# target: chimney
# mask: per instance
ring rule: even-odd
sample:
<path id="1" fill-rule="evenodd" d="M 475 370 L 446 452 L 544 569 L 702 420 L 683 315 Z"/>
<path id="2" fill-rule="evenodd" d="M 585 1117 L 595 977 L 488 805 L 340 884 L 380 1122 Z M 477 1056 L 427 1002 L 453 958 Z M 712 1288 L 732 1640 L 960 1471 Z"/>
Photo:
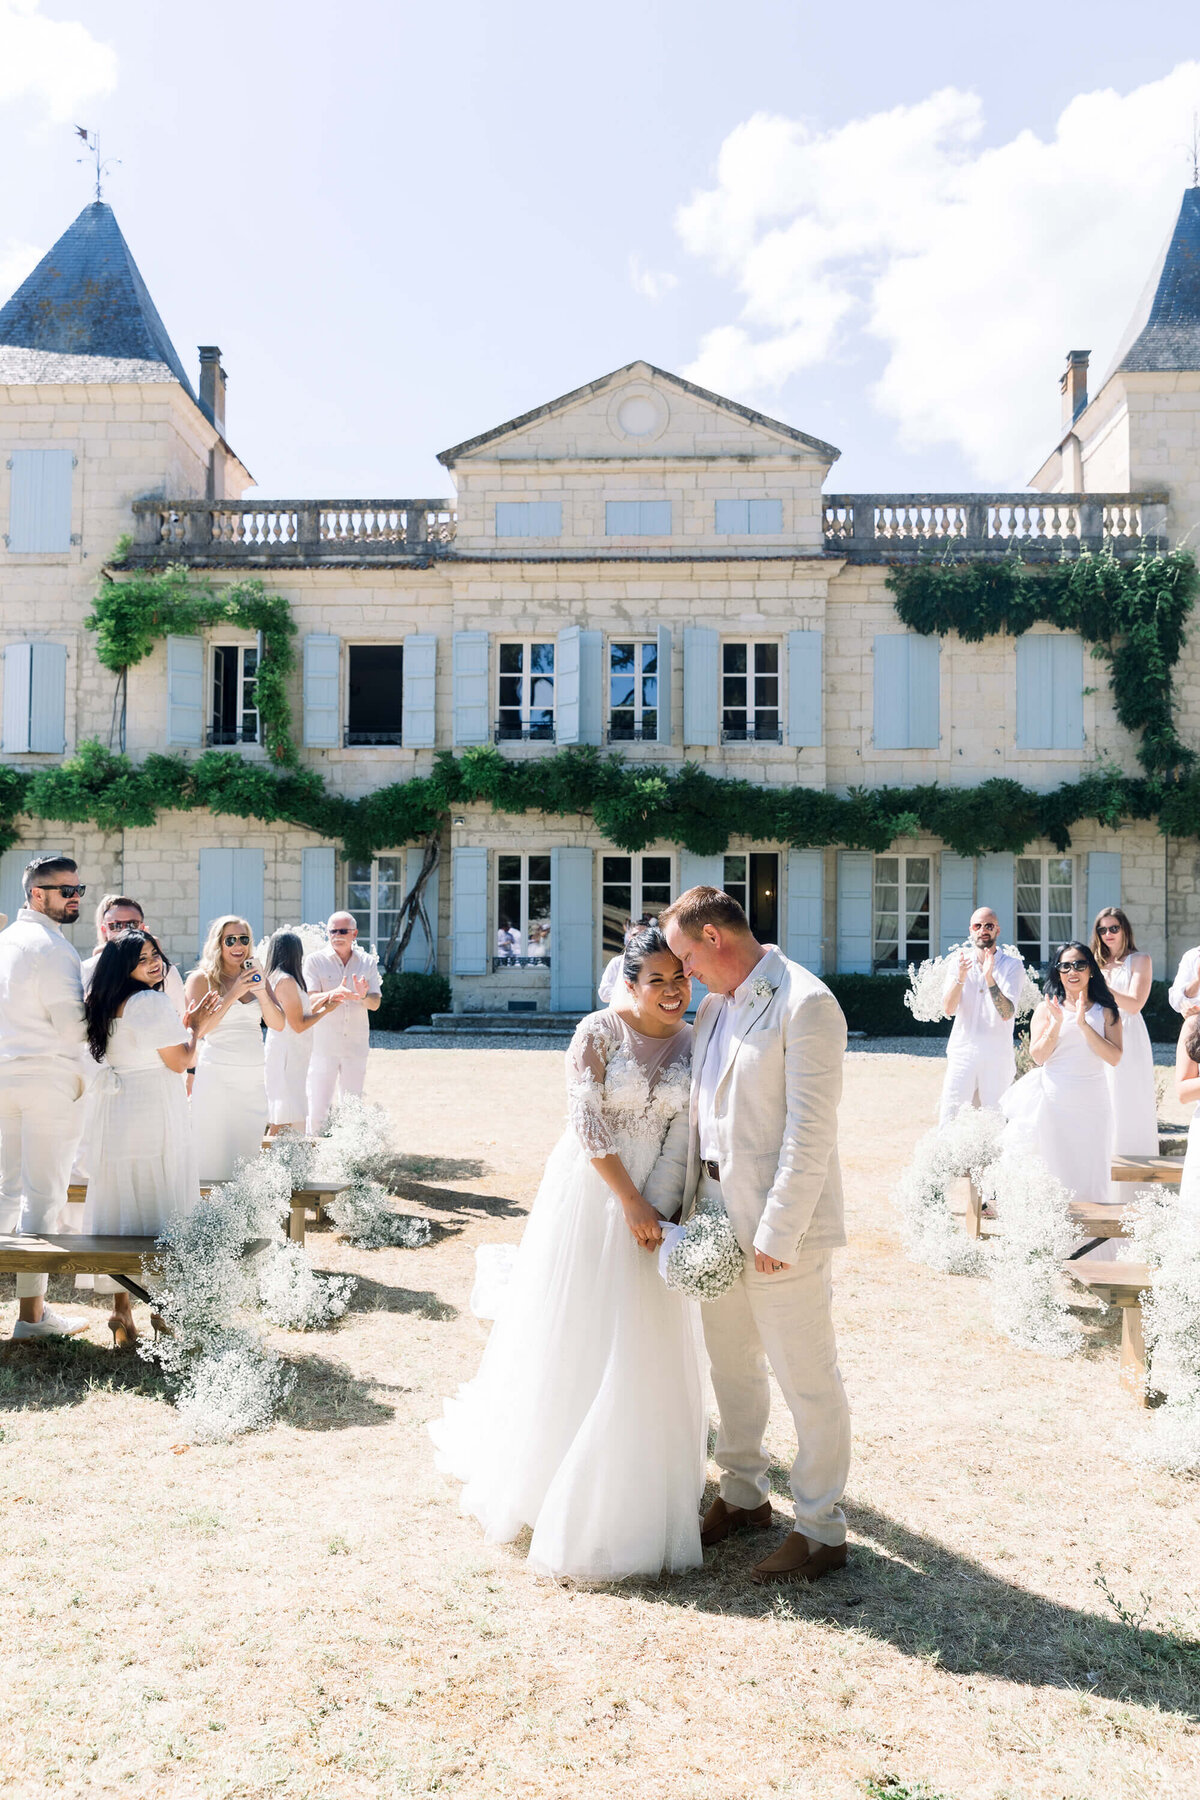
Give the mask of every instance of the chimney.
<path id="1" fill-rule="evenodd" d="M 226 373 L 221 365 L 221 353 L 218 345 L 199 346 L 200 368 L 199 401 L 202 411 L 221 435 L 225 435 L 225 417 Z"/>
<path id="2" fill-rule="evenodd" d="M 1087 375 L 1090 352 L 1085 350 L 1073 350 L 1068 353 L 1066 370 L 1060 381 L 1060 388 L 1062 395 L 1062 422 L 1064 427 L 1070 427 L 1087 405 Z"/>

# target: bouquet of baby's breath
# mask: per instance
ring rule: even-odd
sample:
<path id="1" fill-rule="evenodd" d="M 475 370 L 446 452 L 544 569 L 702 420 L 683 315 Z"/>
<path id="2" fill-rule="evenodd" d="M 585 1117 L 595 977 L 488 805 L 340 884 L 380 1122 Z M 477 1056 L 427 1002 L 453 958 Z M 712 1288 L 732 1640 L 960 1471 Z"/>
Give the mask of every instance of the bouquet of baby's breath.
<path id="1" fill-rule="evenodd" d="M 661 1270 L 667 1285 L 690 1299 L 706 1302 L 718 1300 L 737 1280 L 744 1268 L 744 1255 L 722 1206 L 700 1202 L 667 1249 Z"/>

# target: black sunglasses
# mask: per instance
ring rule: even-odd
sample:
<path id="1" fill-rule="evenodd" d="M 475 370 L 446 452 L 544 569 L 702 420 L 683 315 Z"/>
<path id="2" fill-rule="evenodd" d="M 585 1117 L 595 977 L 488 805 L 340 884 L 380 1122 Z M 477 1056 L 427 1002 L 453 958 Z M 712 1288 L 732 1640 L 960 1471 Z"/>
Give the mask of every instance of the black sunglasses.
<path id="1" fill-rule="evenodd" d="M 1083 971 L 1088 969 L 1089 965 L 1086 960 L 1078 959 L 1069 961 L 1059 962 L 1056 966 L 1059 971 Z"/>
<path id="2" fill-rule="evenodd" d="M 223 940 L 226 947 L 242 946 L 246 946 L 250 944 L 251 940 L 248 935 L 226 935 Z"/>
<path id="3" fill-rule="evenodd" d="M 331 928 L 327 934 L 330 936 L 352 935 L 353 928 Z"/>
<path id="4" fill-rule="evenodd" d="M 1098 934 L 1103 936 L 1118 935 L 1123 934 L 1123 927 L 1117 923 L 1098 926 Z"/>
<path id="5" fill-rule="evenodd" d="M 56 886 L 52 884 L 48 884 L 33 882 L 30 886 L 44 892 L 58 892 L 66 898 L 81 897 L 86 893 L 86 884 Z"/>

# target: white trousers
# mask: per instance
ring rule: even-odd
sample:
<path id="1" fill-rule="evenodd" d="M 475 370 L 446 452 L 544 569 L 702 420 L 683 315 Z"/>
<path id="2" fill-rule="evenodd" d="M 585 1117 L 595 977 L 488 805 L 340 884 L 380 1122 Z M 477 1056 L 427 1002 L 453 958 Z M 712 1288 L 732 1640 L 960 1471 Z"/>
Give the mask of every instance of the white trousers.
<path id="1" fill-rule="evenodd" d="M 975 1104 L 976 1094 L 981 1108 L 996 1107 L 1015 1079 L 1015 1063 L 1011 1045 L 1006 1041 L 1002 1046 L 991 1048 L 986 1047 L 948 1054 L 939 1112 L 939 1126 L 945 1126 L 963 1107 Z"/>
<path id="2" fill-rule="evenodd" d="M 82 1078 L 66 1064 L 50 1067 L 31 1059 L 0 1065 L 0 1233 L 59 1233 L 69 1228 L 67 1191 L 77 1144 L 83 1127 Z M 17 1299 L 43 1296 L 47 1286 L 47 1274 L 17 1274 L 16 1289 Z"/>
<path id="3" fill-rule="evenodd" d="M 308 1135 L 319 1135 L 325 1127 L 335 1096 L 363 1094 L 369 1045 L 364 1045 L 333 1056 L 321 1053 L 319 1047 L 315 1047 L 309 1067 L 306 1086 L 308 1115 L 306 1129 Z"/>
<path id="4" fill-rule="evenodd" d="M 768 1497 L 770 1460 L 764 1445 L 770 1410 L 769 1364 L 792 1416 L 799 1446 L 789 1476 L 797 1530 L 813 1541 L 834 1546 L 846 1540 L 846 1525 L 840 1502 L 851 1462 L 849 1410 L 838 1366 L 832 1314 L 831 1251 L 801 1249 L 792 1268 L 772 1275 L 757 1273 L 750 1258 L 738 1282 L 718 1300 L 700 1307 L 720 1418 L 715 1460 L 721 1469 L 720 1494 L 731 1505 L 754 1509 Z M 719 1194 L 719 1189 L 704 1175 L 700 1193 Z"/>

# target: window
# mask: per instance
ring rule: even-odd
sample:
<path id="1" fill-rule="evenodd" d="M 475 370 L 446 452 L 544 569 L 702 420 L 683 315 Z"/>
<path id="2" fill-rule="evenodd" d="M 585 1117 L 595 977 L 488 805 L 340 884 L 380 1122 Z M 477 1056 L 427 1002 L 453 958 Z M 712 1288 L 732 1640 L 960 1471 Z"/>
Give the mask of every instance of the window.
<path id="1" fill-rule="evenodd" d="M 495 509 L 495 534 L 497 538 L 560 537 L 562 533 L 562 502 L 546 502 L 497 502 Z"/>
<path id="2" fill-rule="evenodd" d="M 551 859 L 549 855 L 501 854 L 497 858 L 497 928 L 493 969 L 504 967 L 548 967 L 550 957 L 551 900 Z"/>
<path id="3" fill-rule="evenodd" d="M 667 536 L 672 534 L 672 507 L 670 501 L 658 500 L 646 501 L 611 501 L 606 503 L 606 536 Z"/>
<path id="4" fill-rule="evenodd" d="M 658 730 L 658 644 L 654 641 L 638 642 L 611 642 L 609 648 L 609 739 L 614 742 L 635 740 L 656 741 Z"/>
<path id="5" fill-rule="evenodd" d="M 368 861 L 351 861 L 347 866 L 347 910 L 351 912 L 359 929 L 360 941 L 373 946 L 382 954 L 390 941 L 405 894 L 405 855 L 399 853 L 379 856 Z"/>
<path id="6" fill-rule="evenodd" d="M 344 737 L 345 745 L 398 745 L 402 743 L 403 646 L 399 644 L 353 645 L 349 647 L 349 691 L 348 722 Z"/>
<path id="7" fill-rule="evenodd" d="M 214 746 L 259 742 L 259 727 L 255 696 L 259 652 L 256 646 L 218 645 L 213 650 L 212 713 L 209 740 Z"/>
<path id="8" fill-rule="evenodd" d="M 781 742 L 780 703 L 780 647 L 778 642 L 756 643 L 727 643 L 722 644 L 722 742 Z"/>
<path id="9" fill-rule="evenodd" d="M 779 859 L 777 852 L 725 855 L 723 883 L 724 889 L 741 904 L 748 917 L 751 929 L 760 942 L 778 942 Z"/>
<path id="10" fill-rule="evenodd" d="M 555 642 L 501 642 L 499 651 L 498 721 L 496 735 L 498 741 L 529 739 L 552 741 L 554 737 L 554 690 Z"/>
<path id="11" fill-rule="evenodd" d="M 645 914 L 655 915 L 670 902 L 672 889 L 671 856 L 617 856 L 601 857 L 602 906 L 602 947 L 606 960 L 623 949 L 625 924 L 628 919 L 638 920 Z"/>
<path id="12" fill-rule="evenodd" d="M 715 531 L 723 535 L 774 535 L 782 532 L 782 501 L 777 499 L 718 499 L 715 504 Z"/>
<path id="13" fill-rule="evenodd" d="M 1074 932 L 1073 863 L 1070 857 L 1022 857 L 1016 859 L 1017 947 L 1026 960 L 1034 965 L 1047 963 L 1056 945 L 1071 938 Z"/>
<path id="14" fill-rule="evenodd" d="M 874 865 L 874 932 L 873 965 L 876 970 L 904 969 L 909 962 L 920 962 L 930 955 L 930 858 L 923 856 L 877 856 Z"/>

